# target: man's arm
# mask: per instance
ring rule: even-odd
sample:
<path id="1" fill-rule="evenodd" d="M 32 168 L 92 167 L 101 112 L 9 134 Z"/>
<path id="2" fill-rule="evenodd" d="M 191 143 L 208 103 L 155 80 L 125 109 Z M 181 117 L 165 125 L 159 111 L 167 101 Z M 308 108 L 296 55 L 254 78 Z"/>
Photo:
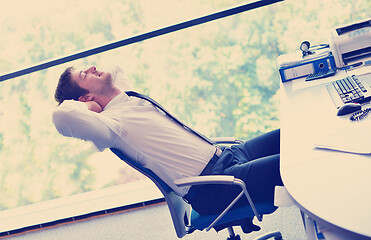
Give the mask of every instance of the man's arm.
<path id="1" fill-rule="evenodd" d="M 100 113 L 102 110 L 101 106 L 96 102 L 94 101 L 87 101 L 89 102 L 84 102 L 88 107 L 88 109 L 95 112 Z"/>
<path id="2" fill-rule="evenodd" d="M 100 106 L 96 103 L 89 103 L 70 100 L 65 100 L 53 113 L 53 122 L 58 132 L 64 136 L 77 138 L 88 141 L 92 141 L 98 149 L 101 151 L 112 146 L 118 135 L 112 131 L 114 122 L 110 119 L 89 109 L 94 108 L 101 111 Z"/>

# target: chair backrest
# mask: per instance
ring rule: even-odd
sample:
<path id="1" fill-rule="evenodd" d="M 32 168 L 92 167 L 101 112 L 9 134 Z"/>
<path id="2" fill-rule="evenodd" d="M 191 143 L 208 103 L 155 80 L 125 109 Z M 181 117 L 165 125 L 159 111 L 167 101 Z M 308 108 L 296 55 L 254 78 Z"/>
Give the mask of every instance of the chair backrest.
<path id="1" fill-rule="evenodd" d="M 144 167 L 139 164 L 124 153 L 120 150 L 115 148 L 111 148 L 111 151 L 115 154 L 122 160 L 135 169 L 143 174 L 155 183 L 155 184 L 163 194 L 168 206 L 171 216 L 176 233 L 179 238 L 181 238 L 186 235 L 185 217 L 187 219 L 190 215 L 190 207 L 180 196 L 176 195 L 174 191 L 163 181 L 155 174 L 151 170 Z"/>

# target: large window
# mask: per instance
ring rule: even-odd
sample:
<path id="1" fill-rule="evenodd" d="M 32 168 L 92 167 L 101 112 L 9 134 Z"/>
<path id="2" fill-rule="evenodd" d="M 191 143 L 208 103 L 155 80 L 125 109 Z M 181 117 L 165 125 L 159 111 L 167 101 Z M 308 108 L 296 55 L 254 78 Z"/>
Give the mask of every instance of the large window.
<path id="1" fill-rule="evenodd" d="M 62 137 L 56 131 L 51 121 L 51 114 L 56 105 L 53 96 L 59 75 L 68 65 L 83 68 L 93 65 L 99 67 L 117 65 L 121 66 L 138 90 L 153 97 L 182 120 L 208 136 L 234 136 L 245 139 L 279 127 L 279 79 L 276 69 L 276 58 L 281 54 L 298 50 L 300 43 L 306 39 L 313 44 L 328 43 L 329 28 L 369 17 L 371 3 L 367 0 L 350 1 L 342 0 L 330 1 L 309 0 L 305 1 L 288 1 L 158 37 L 111 51 L 0 83 L 0 210 L 7 209 L 134 181 L 144 178 L 120 162 L 110 151 L 97 152 L 88 144 L 79 140 Z M 47 60 L 105 44 L 245 3 L 245 1 L 205 0 L 150 1 L 146 0 L 119 1 L 115 0 L 99 1 L 82 0 L 56 1 L 26 1 L 21 5 L 16 1 L 8 1 L 0 16 L 0 72 L 4 73 Z"/>

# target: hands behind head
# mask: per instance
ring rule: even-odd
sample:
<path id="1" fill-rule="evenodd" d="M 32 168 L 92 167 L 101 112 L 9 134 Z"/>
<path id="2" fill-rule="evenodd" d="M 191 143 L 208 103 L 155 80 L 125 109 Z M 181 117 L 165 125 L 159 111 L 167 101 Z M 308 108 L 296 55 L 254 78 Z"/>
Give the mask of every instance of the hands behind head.
<path id="1" fill-rule="evenodd" d="M 83 103 L 87 104 L 89 110 L 99 113 L 102 112 L 102 108 L 97 102 L 93 101 L 87 101 Z"/>
<path id="2" fill-rule="evenodd" d="M 78 100 L 85 103 L 86 104 L 87 104 L 89 110 L 99 113 L 102 111 L 102 107 L 95 101 L 94 100 L 91 96 L 92 95 L 86 94 L 88 95 L 80 96 Z"/>

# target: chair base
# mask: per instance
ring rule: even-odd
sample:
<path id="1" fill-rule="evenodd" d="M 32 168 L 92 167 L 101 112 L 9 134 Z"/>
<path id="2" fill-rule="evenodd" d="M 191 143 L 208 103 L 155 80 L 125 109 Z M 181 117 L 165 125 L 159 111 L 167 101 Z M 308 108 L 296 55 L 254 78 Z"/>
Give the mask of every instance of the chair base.
<path id="1" fill-rule="evenodd" d="M 274 232 L 267 233 L 259 237 L 254 239 L 255 240 L 266 240 L 272 238 L 274 238 L 274 240 L 282 240 L 282 234 L 278 231 Z M 227 227 L 229 234 L 229 238 L 228 236 L 227 240 L 241 240 L 240 236 L 234 232 L 233 227 Z"/>
<path id="2" fill-rule="evenodd" d="M 235 236 L 231 236 L 226 239 L 228 240 L 241 240 L 241 237 L 238 235 L 233 235 Z"/>
<path id="3" fill-rule="evenodd" d="M 272 232 L 265 234 L 264 235 L 259 237 L 253 240 L 266 240 L 273 237 L 276 240 L 282 240 L 282 235 L 281 233 L 277 231 L 278 232 Z"/>
<path id="4" fill-rule="evenodd" d="M 229 234 L 229 238 L 228 236 L 227 240 L 241 240 L 240 236 L 238 234 L 236 235 L 233 229 L 233 227 L 227 227 Z"/>

